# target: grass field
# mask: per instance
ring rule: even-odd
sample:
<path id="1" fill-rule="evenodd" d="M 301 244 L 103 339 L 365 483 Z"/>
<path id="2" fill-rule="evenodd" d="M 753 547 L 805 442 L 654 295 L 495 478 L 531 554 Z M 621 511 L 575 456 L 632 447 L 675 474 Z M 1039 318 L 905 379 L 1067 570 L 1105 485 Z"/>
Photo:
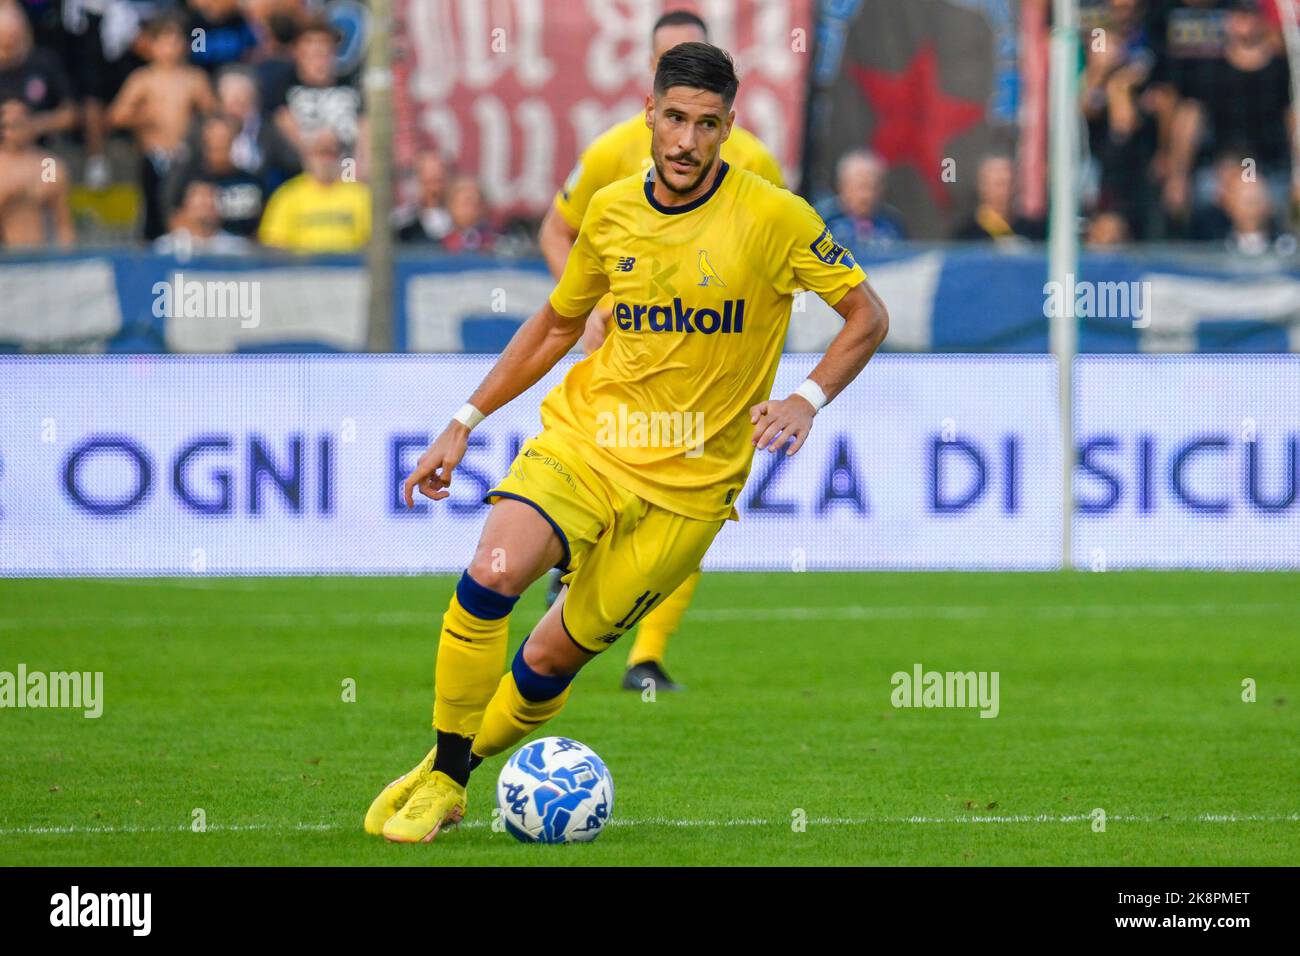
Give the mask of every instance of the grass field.
<path id="1" fill-rule="evenodd" d="M 1294 864 L 1300 861 L 1300 575 L 1179 573 L 1040 574 L 706 574 L 690 617 L 670 650 L 670 671 L 690 689 L 649 702 L 617 688 L 626 647 L 618 646 L 583 672 L 567 710 L 547 730 L 587 742 L 607 760 L 618 788 L 613 823 L 594 845 L 527 847 L 490 827 L 496 759 L 471 780 L 468 822 L 427 846 L 395 846 L 363 835 L 360 820 L 375 791 L 427 750 L 437 623 L 454 578 L 352 578 L 0 581 L 0 671 L 103 671 L 105 706 L 99 720 L 68 710 L 0 709 L 0 864 L 316 864 L 938 864 Z M 889 677 L 918 663 L 928 670 L 999 672 L 1000 714 L 989 720 L 968 709 L 894 709 Z M 512 638 L 520 641 L 544 609 L 536 587 L 513 615 Z M 1095 832 L 1088 816 L 1097 807 L 1107 814 L 1105 832 Z M 1244 678 L 1257 681 L 1257 702 L 1242 702 Z M 207 832 L 191 832 L 194 809 L 205 812 Z M 356 702 L 342 701 L 344 679 L 356 680 Z"/>

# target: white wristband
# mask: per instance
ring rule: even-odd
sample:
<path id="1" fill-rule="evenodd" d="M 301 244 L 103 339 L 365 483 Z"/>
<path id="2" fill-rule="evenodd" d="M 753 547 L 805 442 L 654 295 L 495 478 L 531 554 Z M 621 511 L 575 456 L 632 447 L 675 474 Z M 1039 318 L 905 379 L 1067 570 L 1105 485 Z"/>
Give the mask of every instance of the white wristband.
<path id="1" fill-rule="evenodd" d="M 465 403 L 453 417 L 453 420 L 462 424 L 471 431 L 483 420 L 486 416 L 470 403 Z"/>
<path id="2" fill-rule="evenodd" d="M 811 404 L 815 413 L 819 411 L 828 401 L 826 394 L 818 384 L 811 379 L 807 379 L 792 393 L 802 397 Z"/>

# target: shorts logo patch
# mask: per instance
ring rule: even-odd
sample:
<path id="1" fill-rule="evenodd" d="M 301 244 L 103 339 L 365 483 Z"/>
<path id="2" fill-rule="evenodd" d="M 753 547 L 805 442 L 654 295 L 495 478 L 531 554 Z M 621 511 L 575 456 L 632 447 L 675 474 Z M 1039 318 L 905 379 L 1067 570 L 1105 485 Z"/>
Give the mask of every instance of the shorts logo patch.
<path id="1" fill-rule="evenodd" d="M 612 632 L 595 639 L 599 642 L 607 644 L 614 644 L 623 634 L 623 632 L 619 632 Z"/>
<path id="2" fill-rule="evenodd" d="M 628 272 L 632 271 L 636 261 L 635 257 L 625 256 L 617 259 L 616 271 L 621 272 Z"/>
<path id="3" fill-rule="evenodd" d="M 541 464 L 554 470 L 563 478 L 570 487 L 577 487 L 571 475 L 560 461 L 554 457 L 537 452 L 530 448 L 524 448 L 523 452 L 524 458 L 535 460 Z"/>

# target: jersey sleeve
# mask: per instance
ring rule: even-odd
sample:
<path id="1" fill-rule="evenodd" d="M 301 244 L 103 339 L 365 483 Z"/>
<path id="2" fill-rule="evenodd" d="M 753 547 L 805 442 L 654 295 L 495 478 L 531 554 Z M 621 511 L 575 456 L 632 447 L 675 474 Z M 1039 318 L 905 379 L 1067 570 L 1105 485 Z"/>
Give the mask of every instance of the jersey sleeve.
<path id="1" fill-rule="evenodd" d="M 785 247 L 785 254 L 778 257 L 774 285 L 780 294 L 792 294 L 800 289 L 815 292 L 829 305 L 835 306 L 847 292 L 866 281 L 866 276 L 848 249 L 837 242 L 823 220 L 803 198 L 785 192 L 780 195 L 783 211 L 774 221 Z"/>
<path id="2" fill-rule="evenodd" d="M 585 223 L 568 255 L 563 274 L 550 296 L 550 303 L 558 314 L 568 317 L 586 315 L 609 290 L 609 282 L 600 256 L 593 246 L 589 229 Z"/>
<path id="3" fill-rule="evenodd" d="M 578 230 L 583 222 L 587 209 L 595 192 L 617 178 L 617 159 L 609 135 L 600 136 L 585 149 L 554 199 L 554 207 L 571 228 Z"/>

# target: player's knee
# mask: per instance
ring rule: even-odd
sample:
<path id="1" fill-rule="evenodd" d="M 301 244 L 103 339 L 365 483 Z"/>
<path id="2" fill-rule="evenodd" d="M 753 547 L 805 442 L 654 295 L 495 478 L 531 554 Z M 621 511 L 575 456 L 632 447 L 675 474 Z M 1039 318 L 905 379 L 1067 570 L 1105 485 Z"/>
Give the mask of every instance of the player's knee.
<path id="1" fill-rule="evenodd" d="M 519 597 L 532 581 L 527 580 L 516 570 L 510 567 L 508 562 L 501 562 L 497 556 L 489 552 L 479 552 L 470 563 L 467 572 L 476 583 L 492 591 L 512 597 Z"/>
<path id="2" fill-rule="evenodd" d="M 576 666 L 571 654 L 564 652 L 568 649 L 559 646 L 535 632 L 520 647 L 519 656 L 531 671 L 547 677 L 562 678 L 571 678 L 582 665 Z"/>

